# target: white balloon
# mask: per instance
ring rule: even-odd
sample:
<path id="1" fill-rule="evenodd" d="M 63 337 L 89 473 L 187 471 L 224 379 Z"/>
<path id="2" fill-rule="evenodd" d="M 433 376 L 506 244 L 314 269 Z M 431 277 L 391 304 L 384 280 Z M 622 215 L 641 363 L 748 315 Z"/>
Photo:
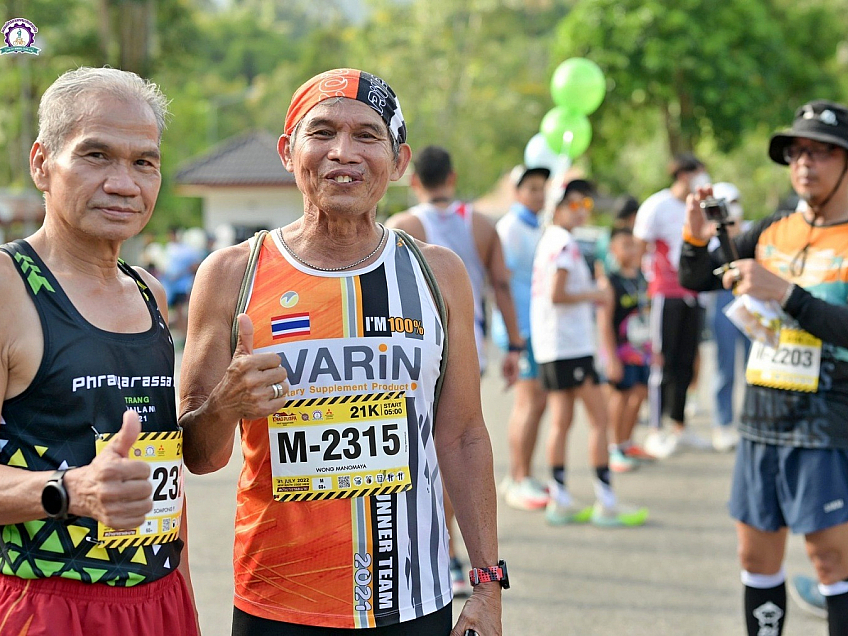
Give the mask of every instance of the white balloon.
<path id="1" fill-rule="evenodd" d="M 553 173 L 557 166 L 558 156 L 548 145 L 544 137 L 541 133 L 537 133 L 529 141 L 526 146 L 524 154 L 524 165 L 528 168 L 547 168 Z"/>

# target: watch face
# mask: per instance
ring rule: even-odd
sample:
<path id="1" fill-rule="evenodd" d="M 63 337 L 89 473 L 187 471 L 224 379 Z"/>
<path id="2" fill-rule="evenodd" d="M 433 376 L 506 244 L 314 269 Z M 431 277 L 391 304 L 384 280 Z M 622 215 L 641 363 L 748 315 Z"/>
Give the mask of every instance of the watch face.
<path id="1" fill-rule="evenodd" d="M 48 482 L 45 486 L 42 492 L 42 506 L 49 516 L 54 517 L 62 515 L 66 513 L 66 498 L 65 494 L 60 486 L 54 482 Z"/>

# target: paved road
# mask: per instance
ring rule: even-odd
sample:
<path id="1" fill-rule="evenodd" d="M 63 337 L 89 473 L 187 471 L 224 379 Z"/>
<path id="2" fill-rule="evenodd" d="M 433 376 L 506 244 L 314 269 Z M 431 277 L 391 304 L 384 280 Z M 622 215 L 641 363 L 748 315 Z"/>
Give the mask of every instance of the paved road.
<path id="1" fill-rule="evenodd" d="M 504 594 L 504 634 L 508 636 L 553 635 L 631 635 L 718 636 L 742 634 L 742 592 L 735 552 L 735 531 L 725 509 L 733 456 L 713 453 L 687 453 L 615 478 L 614 486 L 622 500 L 648 506 L 652 514 L 647 526 L 634 529 L 600 529 L 589 526 L 548 527 L 540 513 L 519 512 L 502 505 L 498 512 L 501 555 L 509 561 L 513 588 Z M 232 606 L 232 546 L 235 487 L 240 460 L 237 450 L 230 464 L 218 473 L 199 477 L 188 475 L 186 488 L 189 499 L 190 557 L 204 636 L 229 635 Z M 495 451 L 495 472 L 499 481 L 506 473 L 506 417 L 511 407 L 512 394 L 503 392 L 501 382 L 491 374 L 483 382 L 484 409 Z M 580 409 L 571 434 L 569 484 L 575 495 L 591 502 L 591 475 L 586 462 L 587 425 Z M 808 616 L 790 603 L 786 636 L 827 634 L 825 622 Z M 787 573 L 809 573 L 801 538 L 791 537 L 787 558 Z M 710 431 L 707 413 L 694 417 L 692 428 L 705 435 Z M 536 458 L 536 476 L 546 477 L 542 452 Z M 710 349 L 706 349 L 703 379 L 711 378 Z M 707 382 L 703 382 L 701 402 L 708 405 Z M 455 600 L 455 617 L 462 606 Z M 639 429 L 637 440 L 646 433 Z"/>

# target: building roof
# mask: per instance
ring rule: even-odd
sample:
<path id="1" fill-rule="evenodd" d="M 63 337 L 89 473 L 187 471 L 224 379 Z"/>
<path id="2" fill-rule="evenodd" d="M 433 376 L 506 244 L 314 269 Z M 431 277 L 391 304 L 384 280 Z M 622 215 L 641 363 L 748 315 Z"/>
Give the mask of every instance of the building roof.
<path id="1" fill-rule="evenodd" d="M 200 156 L 189 160 L 181 165 L 175 176 L 176 183 L 181 185 L 216 186 L 295 186 L 295 177 L 282 166 L 280 157 L 277 152 L 277 138 L 264 131 L 254 131 L 225 140 Z"/>

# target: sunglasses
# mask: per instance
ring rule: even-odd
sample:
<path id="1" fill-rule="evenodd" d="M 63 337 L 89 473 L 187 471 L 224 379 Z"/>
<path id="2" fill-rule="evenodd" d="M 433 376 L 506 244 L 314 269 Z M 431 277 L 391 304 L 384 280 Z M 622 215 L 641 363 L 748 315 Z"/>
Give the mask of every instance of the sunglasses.
<path id="1" fill-rule="evenodd" d="M 573 212 L 578 212 L 581 208 L 591 212 L 594 208 L 594 199 L 590 197 L 585 197 L 579 200 L 570 200 L 565 202 L 568 208 Z"/>
<path id="2" fill-rule="evenodd" d="M 783 156 L 787 163 L 793 163 L 799 160 L 805 153 L 811 161 L 816 162 L 823 161 L 829 158 L 832 154 L 836 147 L 832 144 L 828 144 L 820 147 L 811 147 L 792 145 L 785 147 L 783 151 Z"/>

